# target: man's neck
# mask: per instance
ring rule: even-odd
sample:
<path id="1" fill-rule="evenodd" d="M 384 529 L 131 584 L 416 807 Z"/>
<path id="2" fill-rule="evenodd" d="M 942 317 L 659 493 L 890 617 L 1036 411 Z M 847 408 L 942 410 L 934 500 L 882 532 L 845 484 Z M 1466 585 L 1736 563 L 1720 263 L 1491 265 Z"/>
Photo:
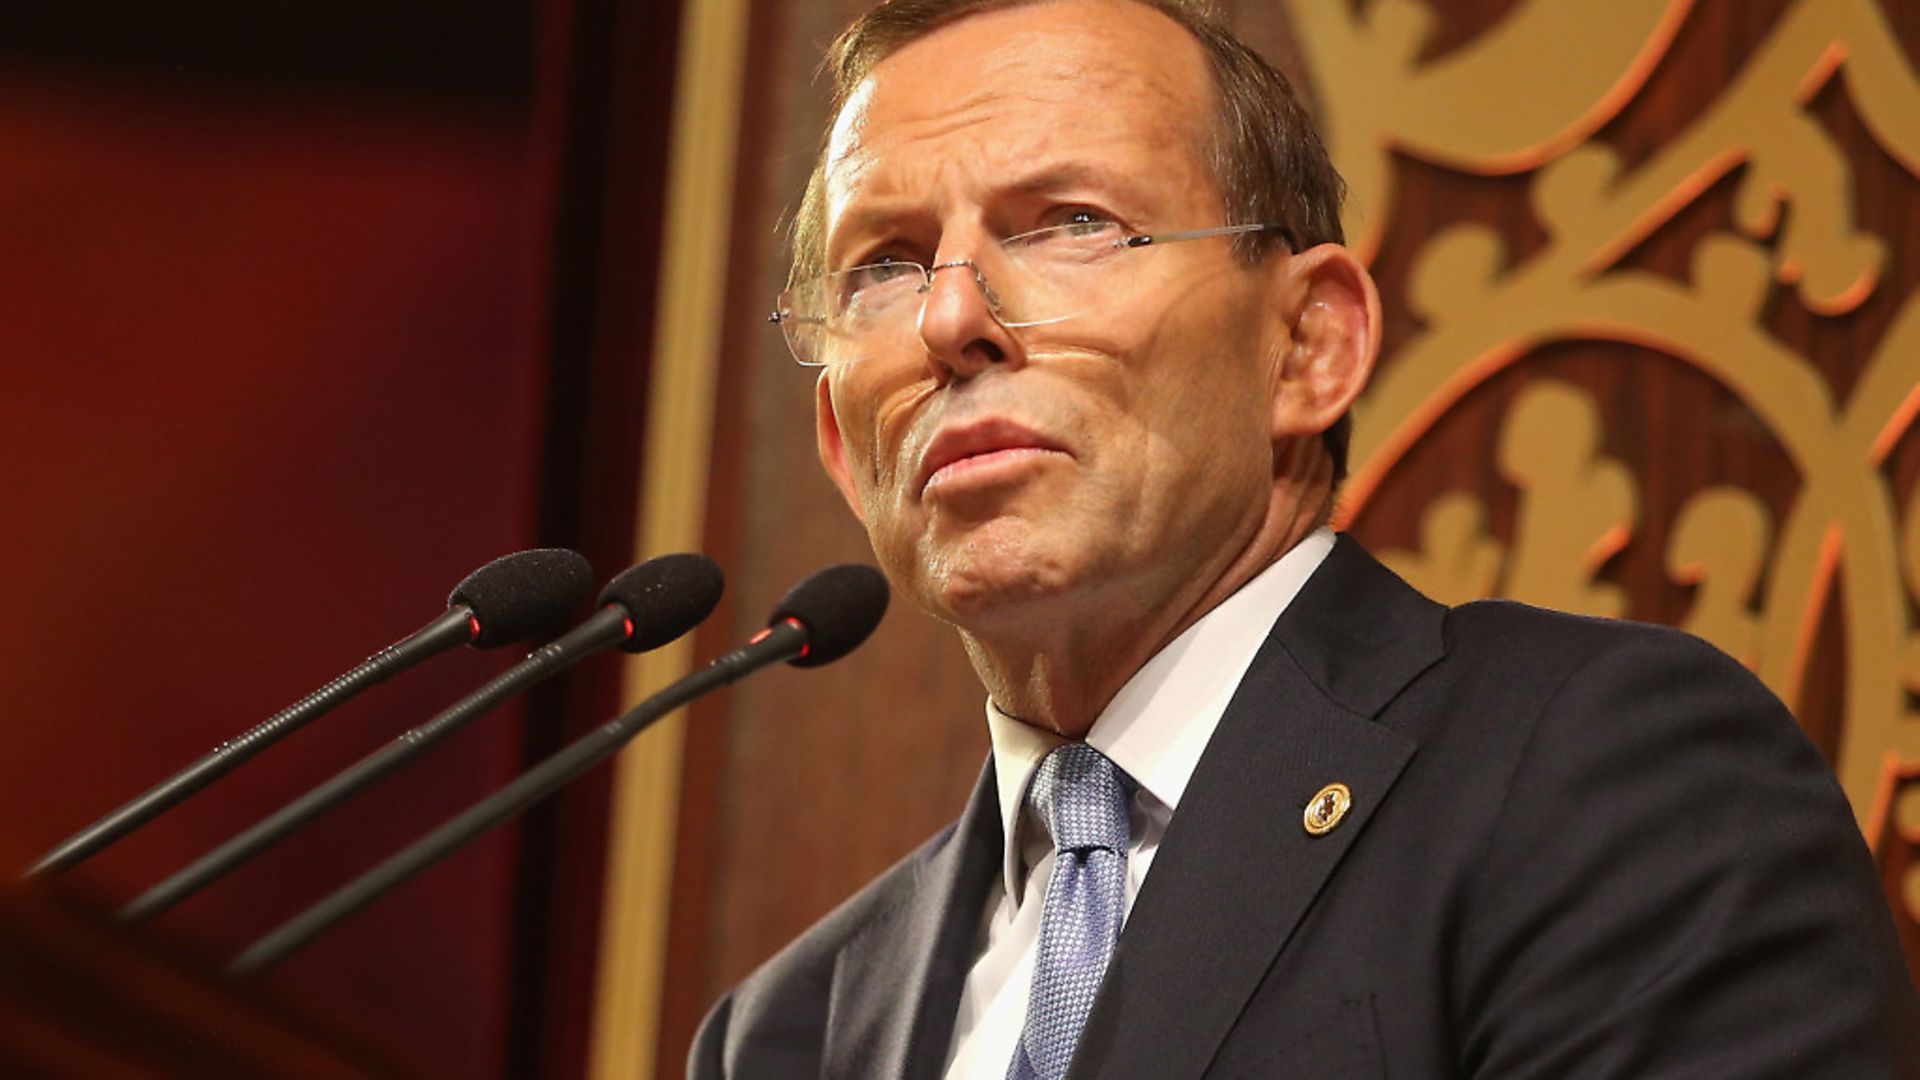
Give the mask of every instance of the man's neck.
<path id="1" fill-rule="evenodd" d="M 1327 521 L 1331 506 L 1331 489 L 1315 487 L 1316 497 L 1303 498 L 1301 491 L 1277 483 L 1265 517 L 1250 540 L 1146 597 L 1130 583 L 1112 583 L 1104 595 L 1078 595 L 1062 601 L 1057 610 L 1030 613 L 1015 626 L 983 631 L 960 629 L 964 646 L 992 701 L 1009 716 L 1073 739 L 1082 738 L 1125 683 L 1159 651 Z"/>

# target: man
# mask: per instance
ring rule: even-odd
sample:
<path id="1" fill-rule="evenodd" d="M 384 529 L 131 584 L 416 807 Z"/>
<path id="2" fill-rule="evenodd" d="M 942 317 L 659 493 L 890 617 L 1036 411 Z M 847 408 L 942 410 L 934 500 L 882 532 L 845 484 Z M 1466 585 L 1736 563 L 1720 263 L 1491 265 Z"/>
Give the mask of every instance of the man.
<path id="1" fill-rule="evenodd" d="M 1283 79 L 1178 0 L 896 0 L 858 22 L 835 48 L 839 111 L 795 237 L 796 278 L 778 313 L 800 360 L 818 365 L 819 453 L 897 589 L 957 628 L 988 693 L 993 756 L 961 820 L 808 932 L 715 1007 L 691 1056 L 694 1075 L 751 1077 L 1892 1076 L 1913 1070 L 1919 1016 L 1865 852 L 1837 786 L 1783 708 L 1737 665 L 1685 635 L 1492 603 L 1441 609 L 1324 528 L 1345 459 L 1345 415 L 1369 376 L 1379 344 L 1379 301 L 1367 272 L 1338 242 L 1339 182 Z"/>

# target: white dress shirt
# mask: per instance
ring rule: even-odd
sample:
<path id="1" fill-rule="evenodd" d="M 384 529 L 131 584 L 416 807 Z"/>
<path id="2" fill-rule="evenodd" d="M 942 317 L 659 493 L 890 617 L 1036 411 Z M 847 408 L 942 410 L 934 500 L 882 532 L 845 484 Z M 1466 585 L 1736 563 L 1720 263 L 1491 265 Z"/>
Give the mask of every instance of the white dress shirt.
<path id="1" fill-rule="evenodd" d="M 1334 545 L 1334 534 L 1324 527 L 1310 535 L 1177 637 L 1134 674 L 1097 718 L 1085 738 L 1138 783 L 1131 807 L 1125 900 L 1128 913 L 1187 784 L 1226 707 L 1273 624 Z M 1006 1075 L 1027 1011 L 1045 893 L 1055 853 L 1039 822 L 1021 828 L 1026 789 L 1041 759 L 1065 739 L 1007 716 L 989 701 L 986 707 L 1005 845 L 1003 875 L 989 895 L 974 959 L 963 990 L 945 1071 L 946 1080 L 1000 1080 Z"/>

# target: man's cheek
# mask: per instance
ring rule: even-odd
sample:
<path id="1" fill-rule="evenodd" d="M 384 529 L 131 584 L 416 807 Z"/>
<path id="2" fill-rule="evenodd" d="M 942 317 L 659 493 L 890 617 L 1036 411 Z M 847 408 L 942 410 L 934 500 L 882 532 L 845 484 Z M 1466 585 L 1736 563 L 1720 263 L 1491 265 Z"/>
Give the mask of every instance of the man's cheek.
<path id="1" fill-rule="evenodd" d="M 883 469 L 879 450 L 869 441 L 853 450 L 852 468 L 863 509 L 869 518 L 878 513 L 885 514 L 890 495 L 885 480 L 888 470 Z"/>
<path id="2" fill-rule="evenodd" d="M 855 426 L 842 429 L 857 432 L 857 437 L 848 446 L 854 474 L 863 486 L 870 508 L 873 494 L 881 487 L 886 471 L 883 467 L 883 455 L 886 451 L 885 442 L 876 417 L 866 413 L 857 413 L 849 418 Z"/>

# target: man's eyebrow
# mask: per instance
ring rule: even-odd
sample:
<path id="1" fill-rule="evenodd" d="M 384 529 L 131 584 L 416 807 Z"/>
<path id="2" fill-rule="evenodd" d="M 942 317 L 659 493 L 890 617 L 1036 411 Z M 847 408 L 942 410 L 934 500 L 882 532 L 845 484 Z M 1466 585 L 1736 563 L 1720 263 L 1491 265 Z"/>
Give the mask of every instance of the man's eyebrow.
<path id="1" fill-rule="evenodd" d="M 1126 200 L 1132 188 L 1128 174 L 1109 165 L 1086 161 L 1067 161 L 1049 164 L 993 184 L 988 201 L 1058 195 L 1067 192 L 1082 192 L 1108 200 Z M 925 215 L 925 209 L 912 200 L 884 197 L 848 207 L 833 225 L 826 254 L 830 265 L 846 246 L 854 241 L 901 231 L 904 223 Z"/>
<path id="2" fill-rule="evenodd" d="M 1097 188 L 1112 190 L 1123 187 L 1125 179 L 1123 174 L 1109 167 L 1085 161 L 1071 161 L 1049 165 L 1003 185 L 1004 190 L 1019 194 L 1050 194 L 1070 189 Z"/>
<path id="3" fill-rule="evenodd" d="M 875 234 L 894 231 L 902 220 L 910 216 L 912 211 L 892 202 L 877 205 L 868 204 L 848 209 L 833 226 L 832 238 L 836 240 L 846 237 L 862 237 Z"/>
<path id="4" fill-rule="evenodd" d="M 889 201 L 878 205 L 861 205 L 845 210 L 829 231 L 823 254 L 827 268 L 832 269 L 845 255 L 846 249 L 874 238 L 898 232 L 903 222 L 911 217 L 914 211 L 899 203 Z"/>

